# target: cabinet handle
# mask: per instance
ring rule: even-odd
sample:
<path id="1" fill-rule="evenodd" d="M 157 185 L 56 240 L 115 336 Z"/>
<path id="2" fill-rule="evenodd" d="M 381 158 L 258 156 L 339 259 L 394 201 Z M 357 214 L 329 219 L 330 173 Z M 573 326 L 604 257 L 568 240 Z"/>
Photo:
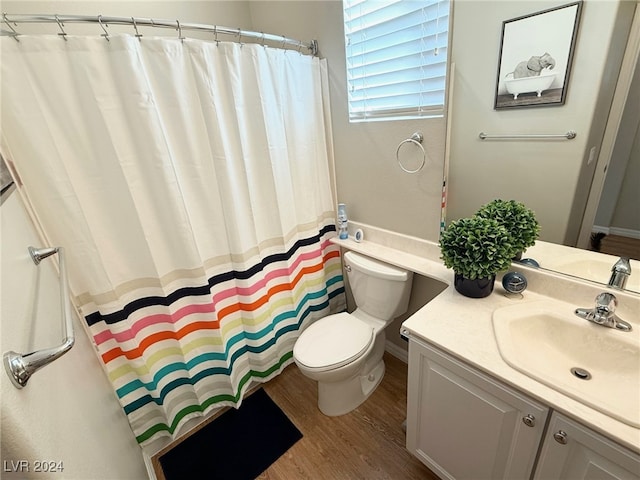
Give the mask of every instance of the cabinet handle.
<path id="1" fill-rule="evenodd" d="M 559 430 L 559 431 L 553 434 L 553 438 L 559 443 L 563 445 L 566 445 L 568 441 L 568 437 L 566 432 L 562 430 Z"/>
<path id="2" fill-rule="evenodd" d="M 522 418 L 523 424 L 524 422 L 526 426 L 530 427 L 534 427 L 535 425 L 535 418 L 533 415 L 529 414 L 528 414 Z"/>

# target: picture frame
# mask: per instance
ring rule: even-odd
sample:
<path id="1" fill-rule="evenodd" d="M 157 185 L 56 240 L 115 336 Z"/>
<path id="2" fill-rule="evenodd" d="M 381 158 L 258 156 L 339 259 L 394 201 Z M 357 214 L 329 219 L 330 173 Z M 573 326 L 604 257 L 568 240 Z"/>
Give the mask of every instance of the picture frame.
<path id="1" fill-rule="evenodd" d="M 574 2 L 504 21 L 502 25 L 502 33 L 497 76 L 494 110 L 529 107 L 558 106 L 565 104 L 570 73 L 583 1 Z"/>

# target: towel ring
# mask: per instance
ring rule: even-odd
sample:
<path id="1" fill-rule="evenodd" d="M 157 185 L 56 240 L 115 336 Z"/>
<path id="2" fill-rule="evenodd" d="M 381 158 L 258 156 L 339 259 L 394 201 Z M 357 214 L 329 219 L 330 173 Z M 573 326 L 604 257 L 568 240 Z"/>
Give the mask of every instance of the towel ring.
<path id="1" fill-rule="evenodd" d="M 396 152 L 396 158 L 401 169 L 407 173 L 411 174 L 416 173 L 421 170 L 424 166 L 426 162 L 426 152 L 422 144 L 424 138 L 423 134 L 419 132 L 415 132 L 411 137 L 404 140 L 398 145 Z M 406 168 L 402 163 L 399 157 L 399 153 L 402 146 L 407 143 L 412 143 L 419 147 L 422 151 L 422 160 L 420 165 L 416 169 L 412 170 Z"/>

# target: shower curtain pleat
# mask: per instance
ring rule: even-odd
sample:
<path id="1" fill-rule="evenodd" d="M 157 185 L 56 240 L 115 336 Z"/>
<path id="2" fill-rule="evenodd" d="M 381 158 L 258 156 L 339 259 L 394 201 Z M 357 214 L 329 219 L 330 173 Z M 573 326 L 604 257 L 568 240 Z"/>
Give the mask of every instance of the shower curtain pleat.
<path id="1" fill-rule="evenodd" d="M 336 231 L 323 100 L 326 68 L 321 59 L 258 45 L 145 37 L 142 41 L 127 35 L 111 35 L 109 43 L 100 37 L 21 36 L 19 41 L 2 37 L 2 155 L 13 163 L 22 183 L 20 190 L 50 243 L 66 247 L 71 291 L 139 444 L 146 444 L 161 436 L 174 436 L 186 421 L 223 405 L 238 406 L 249 383 L 267 381 L 292 362 L 293 343 L 308 322 L 346 308 L 339 249 L 329 241 Z"/>

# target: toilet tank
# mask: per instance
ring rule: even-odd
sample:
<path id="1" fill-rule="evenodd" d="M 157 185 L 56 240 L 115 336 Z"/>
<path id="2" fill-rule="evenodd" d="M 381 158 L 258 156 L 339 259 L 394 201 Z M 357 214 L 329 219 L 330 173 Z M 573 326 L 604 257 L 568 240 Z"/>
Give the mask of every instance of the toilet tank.
<path id="1" fill-rule="evenodd" d="M 390 321 L 407 311 L 413 276 L 413 272 L 402 269 L 348 250 L 344 255 L 344 262 L 350 287 L 357 307 L 372 316 L 385 321 Z"/>

